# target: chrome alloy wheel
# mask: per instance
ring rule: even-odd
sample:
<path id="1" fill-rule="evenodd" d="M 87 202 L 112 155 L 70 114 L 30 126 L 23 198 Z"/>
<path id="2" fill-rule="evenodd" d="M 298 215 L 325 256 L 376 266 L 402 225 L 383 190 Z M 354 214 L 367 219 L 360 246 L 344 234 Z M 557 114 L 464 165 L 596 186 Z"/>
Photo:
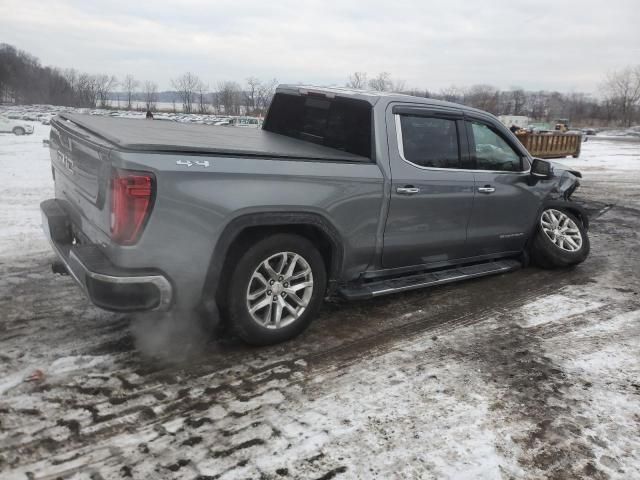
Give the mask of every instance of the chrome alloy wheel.
<path id="1" fill-rule="evenodd" d="M 558 247 L 563 250 L 570 252 L 577 252 L 582 246 L 583 241 L 581 233 L 577 225 L 571 218 L 561 211 L 554 209 L 547 209 L 542 214 L 540 221 L 542 229 L 547 237 Z"/>
<path id="2" fill-rule="evenodd" d="M 312 270 L 307 261 L 298 254 L 290 252 L 281 252 L 273 255 L 260 263 L 253 273 L 249 282 L 246 295 L 246 302 L 248 310 L 253 320 L 265 328 L 274 329 L 284 328 L 297 320 L 304 312 L 310 301 L 314 287 Z"/>

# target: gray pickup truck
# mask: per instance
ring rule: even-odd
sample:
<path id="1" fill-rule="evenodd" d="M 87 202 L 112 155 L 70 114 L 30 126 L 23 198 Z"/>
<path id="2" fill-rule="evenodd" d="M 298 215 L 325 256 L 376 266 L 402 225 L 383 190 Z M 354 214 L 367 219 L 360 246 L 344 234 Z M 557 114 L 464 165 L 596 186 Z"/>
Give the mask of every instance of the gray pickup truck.
<path id="1" fill-rule="evenodd" d="M 59 258 L 58 264 L 78 282 L 95 305 L 113 311 L 197 311 L 205 318 L 218 311 L 238 336 L 251 344 L 267 344 L 289 339 L 305 329 L 327 296 L 359 299 L 504 272 L 526 265 L 530 258 L 544 268 L 562 267 L 583 262 L 589 251 L 587 214 L 570 199 L 579 182 L 579 173 L 530 156 L 514 135 L 490 114 L 463 106 L 418 97 L 341 89 L 283 85 L 278 88 L 261 129 L 242 129 L 60 113 L 51 123 L 50 150 L 56 198 L 42 202 L 43 226 Z"/>

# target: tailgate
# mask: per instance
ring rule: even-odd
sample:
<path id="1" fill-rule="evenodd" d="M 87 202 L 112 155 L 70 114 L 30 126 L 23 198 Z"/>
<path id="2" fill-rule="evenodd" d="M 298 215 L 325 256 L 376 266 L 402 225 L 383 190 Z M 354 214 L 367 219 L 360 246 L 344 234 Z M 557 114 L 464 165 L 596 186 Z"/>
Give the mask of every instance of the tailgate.
<path id="1" fill-rule="evenodd" d="M 104 235 L 108 235 L 110 211 L 108 197 L 111 175 L 111 164 L 109 157 L 111 146 L 88 131 L 67 120 L 57 117 L 52 123 L 50 139 L 50 152 L 55 185 L 56 198 L 62 200 L 75 226 L 93 241 L 101 240 Z"/>

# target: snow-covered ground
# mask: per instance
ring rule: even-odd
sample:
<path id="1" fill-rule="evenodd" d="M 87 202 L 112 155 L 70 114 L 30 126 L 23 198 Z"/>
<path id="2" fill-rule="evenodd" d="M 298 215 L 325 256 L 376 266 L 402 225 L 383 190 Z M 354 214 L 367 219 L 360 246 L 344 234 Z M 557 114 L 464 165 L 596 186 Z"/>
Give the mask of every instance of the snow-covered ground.
<path id="1" fill-rule="evenodd" d="M 43 147 L 43 139 L 48 139 L 50 128 L 37 122 L 25 122 L 35 126 L 33 135 L 16 136 L 12 134 L 0 134 L 0 224 L 0 266 L 20 256 L 28 256 L 38 253 L 48 252 L 50 248 L 46 240 L 39 236 L 41 219 L 39 202 L 53 196 L 53 183 L 48 148 Z"/>
<path id="2" fill-rule="evenodd" d="M 48 269 L 52 255 L 40 231 L 39 201 L 52 196 L 52 182 L 47 149 L 41 146 L 49 128 L 38 124 L 33 136 L 0 135 L 0 425 L 0 479 L 116 479 L 359 478 L 363 479 L 640 478 L 640 254 L 640 142 L 591 139 L 584 144 L 581 158 L 562 160 L 585 174 L 577 198 L 591 213 L 592 256 L 578 268 L 551 272 L 530 268 L 505 275 L 363 302 L 325 305 L 320 317 L 303 336 L 286 344 L 260 349 L 246 347 L 232 338 L 216 338 L 178 362 L 165 353 L 176 348 L 174 338 L 160 339 L 153 356 L 141 347 L 157 321 L 102 312 L 88 304 L 70 278 L 53 275 Z"/>

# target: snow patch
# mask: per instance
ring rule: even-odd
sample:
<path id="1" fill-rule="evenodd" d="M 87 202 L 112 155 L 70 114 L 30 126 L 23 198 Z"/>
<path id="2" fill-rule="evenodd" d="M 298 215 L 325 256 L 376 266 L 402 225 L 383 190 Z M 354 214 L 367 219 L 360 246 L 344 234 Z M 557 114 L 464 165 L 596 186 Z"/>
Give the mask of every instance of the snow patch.
<path id="1" fill-rule="evenodd" d="M 519 309 L 523 317 L 521 325 L 525 327 L 535 327 L 547 323 L 553 322 L 600 308 L 604 305 L 603 303 L 591 301 L 579 298 L 574 298 L 560 294 L 554 294 L 540 298 L 526 304 Z"/>

